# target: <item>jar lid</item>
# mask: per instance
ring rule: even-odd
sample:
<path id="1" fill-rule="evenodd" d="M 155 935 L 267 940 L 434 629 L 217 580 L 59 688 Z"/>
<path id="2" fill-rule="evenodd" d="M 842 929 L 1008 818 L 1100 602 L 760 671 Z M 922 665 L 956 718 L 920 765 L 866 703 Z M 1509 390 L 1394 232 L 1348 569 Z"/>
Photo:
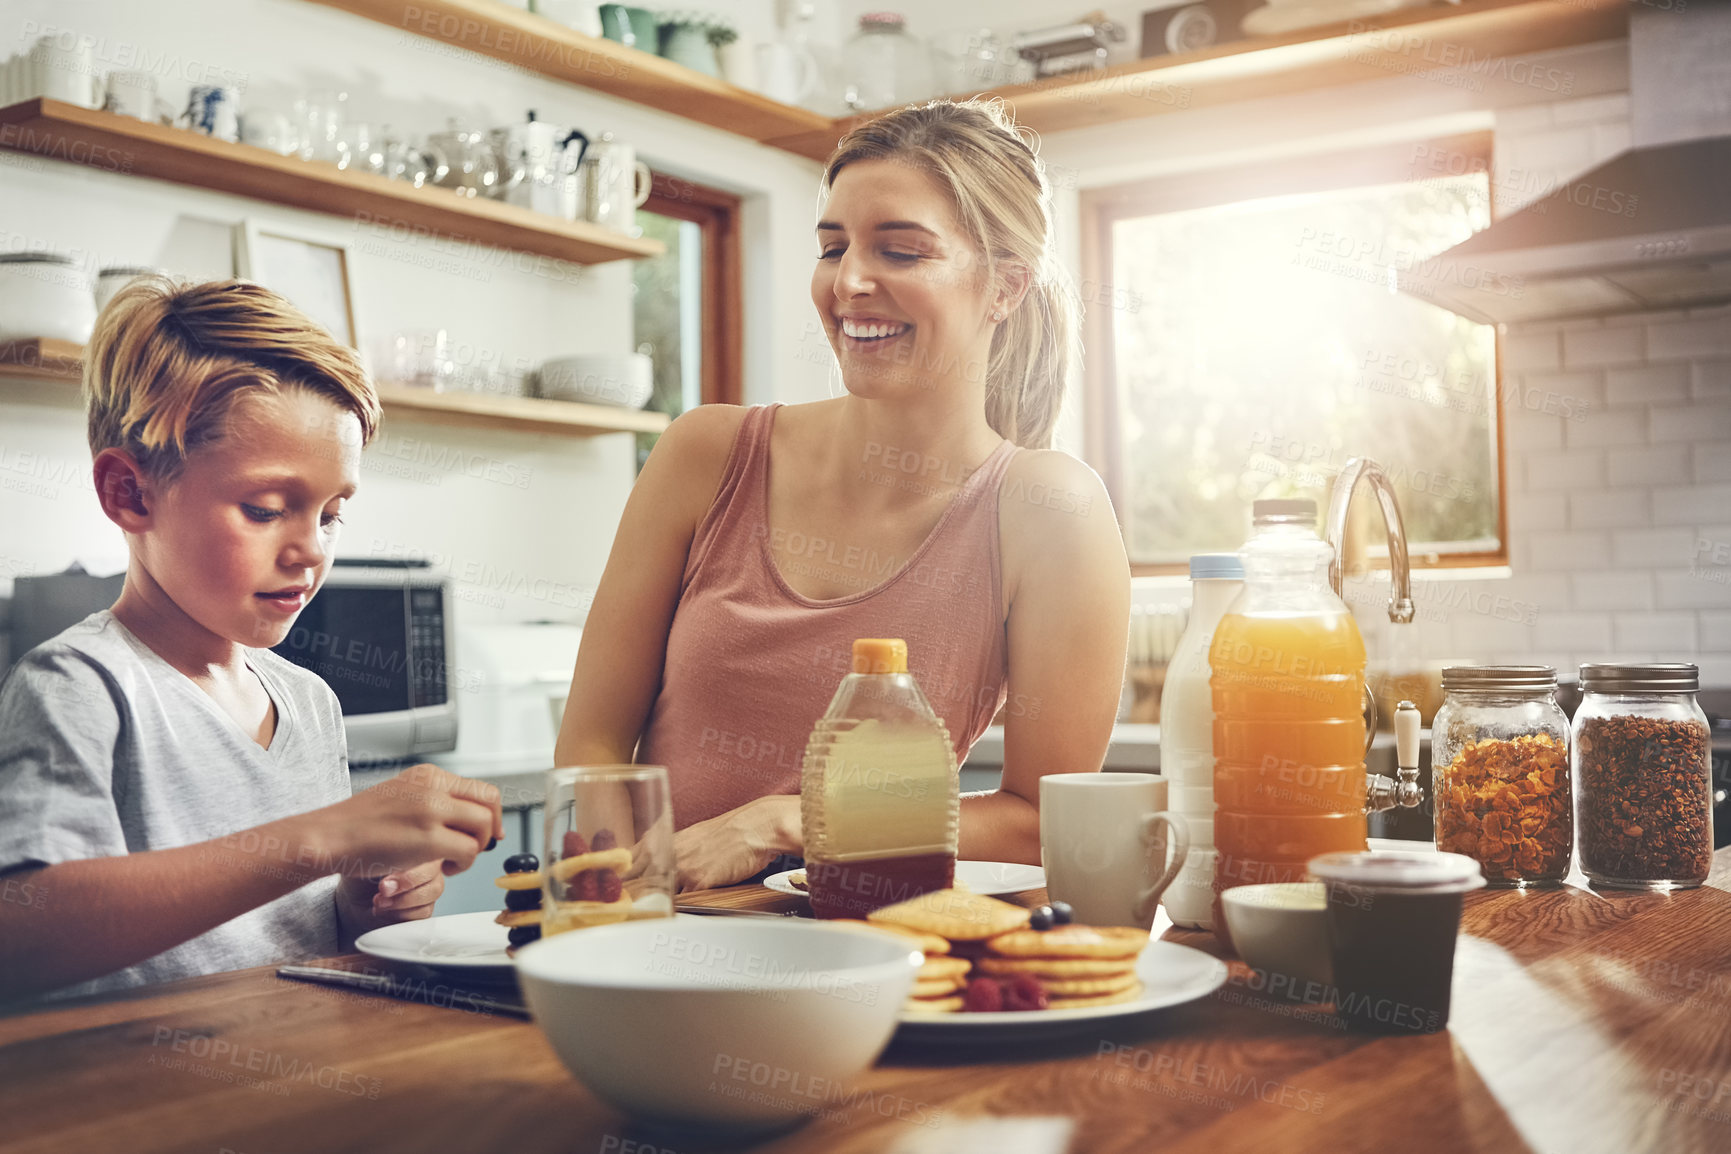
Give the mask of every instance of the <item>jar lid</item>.
<path id="1" fill-rule="evenodd" d="M 1688 663 L 1586 663 L 1579 667 L 1580 684 L 1584 692 L 1613 693 L 1634 693 L 1647 692 L 1664 693 L 1695 692 L 1699 686 L 1698 666 Z"/>
<path id="2" fill-rule="evenodd" d="M 860 24 L 861 28 L 874 27 L 900 29 L 905 25 L 905 17 L 898 12 L 878 11 L 866 13 L 860 16 Z"/>
<path id="3" fill-rule="evenodd" d="M 102 267 L 98 273 L 99 278 L 124 275 L 129 277 L 147 275 L 156 273 L 160 270 L 150 266 L 112 265 Z"/>
<path id="4" fill-rule="evenodd" d="M 44 252 L 8 252 L 0 254 L 0 264 L 27 263 L 45 264 L 68 267 L 76 267 L 78 263 L 73 257 Z"/>
<path id="5" fill-rule="evenodd" d="M 1254 523 L 1260 525 L 1271 521 L 1300 522 L 1313 526 L 1316 522 L 1317 510 L 1316 501 L 1308 499 L 1261 499 L 1253 502 L 1252 513 Z"/>
<path id="6" fill-rule="evenodd" d="M 1557 683 L 1556 671 L 1553 667 L 1512 665 L 1488 665 L 1484 666 L 1446 666 L 1442 673 L 1442 687 L 1445 692 L 1460 690 L 1532 689 L 1553 689 Z"/>
<path id="7" fill-rule="evenodd" d="M 1238 553 L 1209 553 L 1192 555 L 1189 560 L 1189 574 L 1192 580 L 1211 579 L 1243 580 L 1245 576 L 1242 558 Z"/>
<path id="8" fill-rule="evenodd" d="M 1430 893 L 1464 892 L 1482 887 L 1485 881 L 1478 862 L 1469 856 L 1446 852 L 1368 851 L 1359 853 L 1339 852 L 1326 854 L 1310 859 L 1307 865 L 1309 873 L 1322 882 L 1378 890 L 1420 891 Z"/>

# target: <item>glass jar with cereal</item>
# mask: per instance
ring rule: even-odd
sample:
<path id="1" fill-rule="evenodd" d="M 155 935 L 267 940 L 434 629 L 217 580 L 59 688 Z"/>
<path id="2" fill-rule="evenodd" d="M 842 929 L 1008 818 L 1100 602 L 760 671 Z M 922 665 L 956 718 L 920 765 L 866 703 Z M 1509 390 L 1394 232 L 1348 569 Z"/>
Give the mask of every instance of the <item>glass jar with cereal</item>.
<path id="1" fill-rule="evenodd" d="M 1696 700 L 1698 669 L 1692 664 L 1584 664 L 1579 668 L 1583 696 L 1572 723 L 1581 869 L 1595 885 L 1616 888 L 1663 890 L 1701 885 L 1709 873 L 1713 851 L 1711 745 L 1706 716 Z"/>
<path id="2" fill-rule="evenodd" d="M 1569 755 L 1569 721 L 1555 699 L 1556 670 L 1539 666 L 1457 666 L 1444 669 L 1441 684 L 1446 697 L 1431 726 L 1436 848 L 1466 855 L 1478 860 L 1489 885 L 1513 886 L 1559 883 L 1569 871 L 1573 834 Z"/>

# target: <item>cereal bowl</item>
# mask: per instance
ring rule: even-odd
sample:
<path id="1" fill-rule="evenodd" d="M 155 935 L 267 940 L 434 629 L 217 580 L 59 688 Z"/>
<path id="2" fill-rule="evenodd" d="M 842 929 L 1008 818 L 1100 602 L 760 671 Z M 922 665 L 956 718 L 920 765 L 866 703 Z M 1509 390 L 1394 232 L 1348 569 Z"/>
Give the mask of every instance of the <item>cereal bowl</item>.
<path id="1" fill-rule="evenodd" d="M 598 1096 L 628 1114 L 665 1128 L 763 1132 L 792 1126 L 819 1112 L 877 1057 L 893 1033 L 923 955 L 886 934 L 795 919 L 681 917 L 595 927 L 547 937 L 517 952 L 517 973 L 532 1017 L 570 1072 Z"/>

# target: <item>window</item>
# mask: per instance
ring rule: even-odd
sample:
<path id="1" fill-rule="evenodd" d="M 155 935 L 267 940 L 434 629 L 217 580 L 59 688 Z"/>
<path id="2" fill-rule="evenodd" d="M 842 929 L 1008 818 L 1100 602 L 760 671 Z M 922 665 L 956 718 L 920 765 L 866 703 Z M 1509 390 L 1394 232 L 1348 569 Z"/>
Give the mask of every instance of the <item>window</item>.
<path id="1" fill-rule="evenodd" d="M 661 241 L 667 248 L 662 256 L 633 263 L 633 319 L 636 348 L 654 360 L 654 391 L 645 408 L 675 416 L 700 403 L 742 403 L 742 285 L 738 235 L 739 199 L 728 194 L 659 173 L 654 178 L 651 194 L 636 218 L 645 236 Z M 638 459 L 640 468 L 657 436 L 638 434 Z"/>
<path id="2" fill-rule="evenodd" d="M 1083 197 L 1089 457 L 1108 482 L 1137 573 L 1179 572 L 1191 553 L 1236 549 L 1248 535 L 1251 502 L 1258 497 L 1310 496 L 1323 511 L 1335 473 L 1354 455 L 1375 458 L 1396 486 L 1415 565 L 1501 564 L 1505 560 L 1495 332 L 1413 296 L 1443 278 L 1478 275 L 1436 255 L 1489 224 L 1489 138 L 1476 136 L 1091 191 Z M 1348 547 L 1383 538 L 1373 501 L 1357 509 Z"/>

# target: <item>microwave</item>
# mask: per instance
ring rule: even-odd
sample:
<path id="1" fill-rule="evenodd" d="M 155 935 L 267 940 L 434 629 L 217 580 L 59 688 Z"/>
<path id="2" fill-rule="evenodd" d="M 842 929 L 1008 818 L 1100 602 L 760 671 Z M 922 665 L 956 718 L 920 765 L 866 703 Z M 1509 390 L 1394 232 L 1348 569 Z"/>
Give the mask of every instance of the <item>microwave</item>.
<path id="1" fill-rule="evenodd" d="M 454 749 L 457 741 L 457 707 L 451 693 L 451 591 L 448 580 L 422 562 L 338 559 L 283 641 L 272 651 L 320 676 L 341 701 L 351 767 L 409 760 Z"/>

